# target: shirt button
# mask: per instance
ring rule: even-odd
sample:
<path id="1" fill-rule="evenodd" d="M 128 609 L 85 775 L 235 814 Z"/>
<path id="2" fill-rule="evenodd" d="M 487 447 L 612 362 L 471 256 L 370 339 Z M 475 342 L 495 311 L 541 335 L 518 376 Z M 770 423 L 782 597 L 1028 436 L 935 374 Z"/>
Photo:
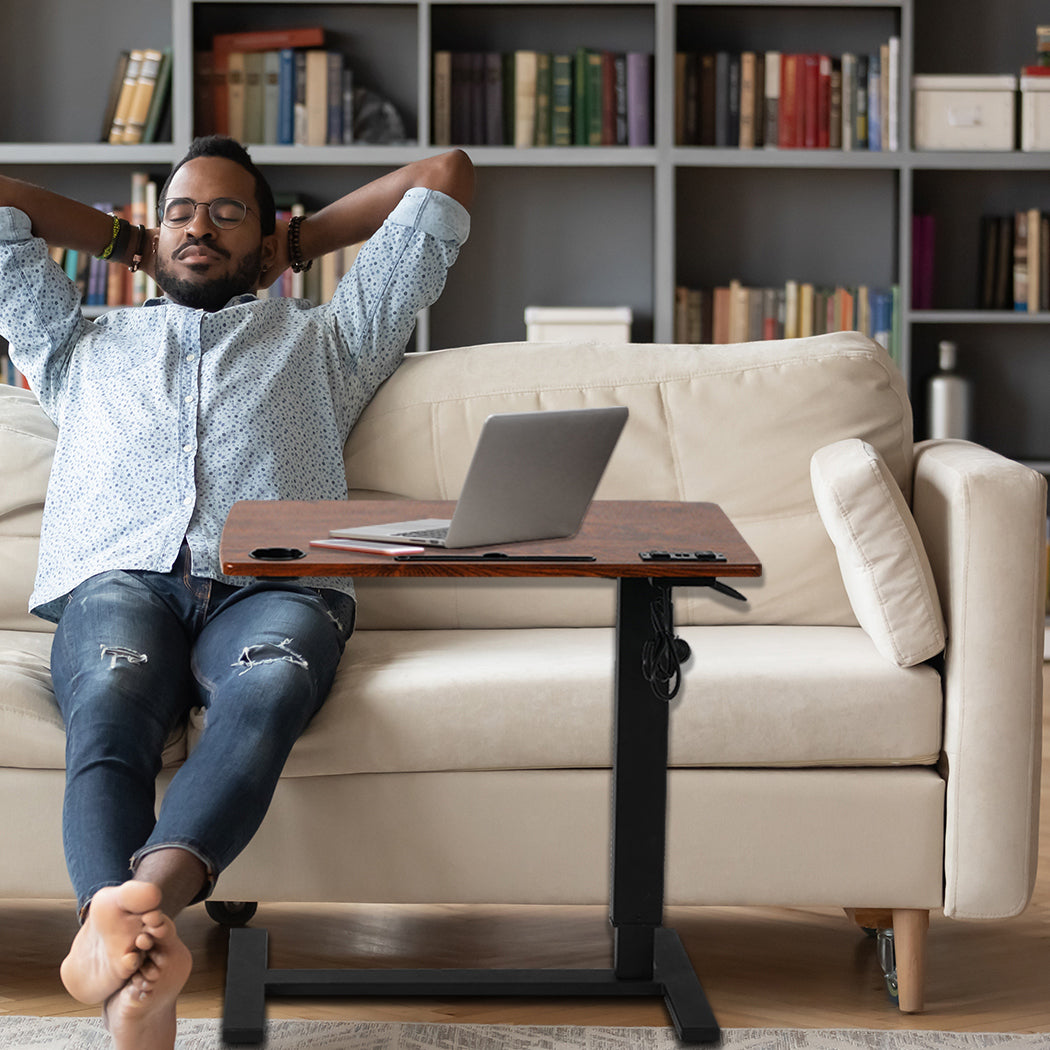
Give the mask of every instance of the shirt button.
<path id="1" fill-rule="evenodd" d="M 189 495 L 184 498 L 184 505 L 188 506 L 192 505 L 194 501 L 194 497 L 191 495 Z"/>
<path id="2" fill-rule="evenodd" d="M 183 447 L 183 452 L 187 453 L 191 452 L 192 448 L 193 447 L 189 444 L 185 444 Z"/>
<path id="3" fill-rule="evenodd" d="M 194 398 L 193 399 L 193 395 L 187 395 L 184 399 L 185 403 L 189 404 L 193 402 Z"/>

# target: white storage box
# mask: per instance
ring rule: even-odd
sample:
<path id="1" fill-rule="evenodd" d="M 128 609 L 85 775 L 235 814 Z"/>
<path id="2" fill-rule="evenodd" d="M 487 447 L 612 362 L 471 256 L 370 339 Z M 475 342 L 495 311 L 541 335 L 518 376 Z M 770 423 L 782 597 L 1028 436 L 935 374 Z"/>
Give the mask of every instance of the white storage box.
<path id="1" fill-rule="evenodd" d="M 919 150 L 1011 150 L 1015 148 L 1015 109 L 1017 82 L 1016 76 L 923 76 L 913 76 L 915 148 Z"/>
<path id="2" fill-rule="evenodd" d="M 525 308 L 526 341 L 571 341 L 580 340 L 600 342 L 630 342 L 633 316 L 631 307 L 552 307 L 530 306 Z"/>
<path id="3" fill-rule="evenodd" d="M 1050 76 L 1022 76 L 1020 80 L 1021 92 L 1021 150 L 1026 151 L 1039 151 L 1050 150 Z"/>

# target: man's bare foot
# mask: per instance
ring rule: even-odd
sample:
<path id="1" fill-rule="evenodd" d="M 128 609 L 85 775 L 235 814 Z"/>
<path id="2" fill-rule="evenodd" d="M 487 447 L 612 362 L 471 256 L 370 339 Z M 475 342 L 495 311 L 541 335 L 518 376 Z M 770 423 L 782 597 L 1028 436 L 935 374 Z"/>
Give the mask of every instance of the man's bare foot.
<path id="1" fill-rule="evenodd" d="M 148 952 L 140 968 L 104 1005 L 103 1012 L 107 1028 L 113 1038 L 115 1050 L 173 1050 L 176 1036 L 176 998 L 189 977 L 192 965 L 191 953 L 178 937 L 171 920 L 165 916 L 160 926 L 153 931 L 154 945 Z"/>
<path id="2" fill-rule="evenodd" d="M 61 966 L 61 977 L 66 988 L 73 997 L 84 1003 L 95 1004 L 105 1001 L 125 985 L 142 965 L 146 953 L 153 949 L 159 933 L 163 931 L 166 918 L 159 910 L 161 890 L 148 882 L 129 881 L 119 886 L 100 889 L 92 899 L 86 920 L 76 935 L 69 953 Z"/>

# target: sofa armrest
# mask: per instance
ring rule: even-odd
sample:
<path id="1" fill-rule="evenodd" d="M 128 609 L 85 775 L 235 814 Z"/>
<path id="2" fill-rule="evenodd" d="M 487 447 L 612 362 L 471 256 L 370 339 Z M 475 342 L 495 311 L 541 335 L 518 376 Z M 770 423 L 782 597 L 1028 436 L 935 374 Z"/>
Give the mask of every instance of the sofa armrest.
<path id="1" fill-rule="evenodd" d="M 946 779 L 945 914 L 952 917 L 985 919 L 1012 916 L 1023 910 L 1032 895 L 1037 863 L 1042 710 L 1042 669 L 1046 559 L 1045 543 L 1046 481 L 1042 475 L 975 444 L 959 441 L 932 441 L 916 445 L 912 509 L 933 569 L 947 626 L 944 677 L 945 708 L 941 764 Z"/>

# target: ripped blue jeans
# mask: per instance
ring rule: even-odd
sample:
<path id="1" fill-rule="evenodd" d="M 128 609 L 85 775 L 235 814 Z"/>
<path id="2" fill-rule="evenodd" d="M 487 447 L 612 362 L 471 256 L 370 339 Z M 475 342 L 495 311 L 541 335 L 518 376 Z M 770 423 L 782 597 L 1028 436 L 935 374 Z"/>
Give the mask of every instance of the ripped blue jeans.
<path id="1" fill-rule="evenodd" d="M 189 574 L 189 549 L 186 545 L 171 573 L 112 571 L 90 578 L 74 590 L 58 624 L 52 652 L 52 678 L 67 732 L 63 835 L 67 865 L 81 911 L 100 888 L 125 882 L 145 854 L 171 845 L 189 850 L 203 862 L 210 876 L 198 899 L 208 896 L 218 875 L 246 845 L 262 821 L 291 748 L 327 696 L 354 619 L 354 600 L 343 593 L 270 580 L 239 588 Z M 205 708 L 205 728 L 196 747 L 176 773 L 155 816 L 155 785 L 166 740 L 194 706 Z"/>

